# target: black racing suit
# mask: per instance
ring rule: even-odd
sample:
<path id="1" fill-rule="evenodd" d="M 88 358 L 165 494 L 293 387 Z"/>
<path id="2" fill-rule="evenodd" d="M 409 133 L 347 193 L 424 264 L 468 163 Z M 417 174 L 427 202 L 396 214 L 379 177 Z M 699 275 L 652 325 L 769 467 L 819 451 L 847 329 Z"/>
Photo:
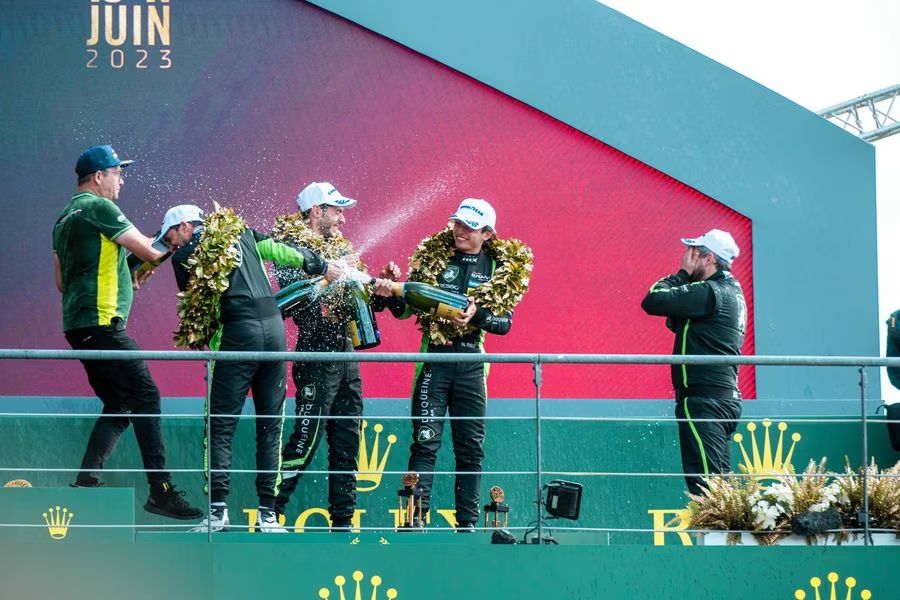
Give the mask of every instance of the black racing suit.
<path id="1" fill-rule="evenodd" d="M 324 431 L 328 446 L 329 492 L 329 510 L 334 527 L 344 527 L 350 524 L 356 505 L 356 475 L 360 436 L 360 423 L 363 410 L 362 387 L 358 363 L 313 362 L 294 362 L 292 374 L 296 389 L 296 417 L 290 438 L 284 446 L 282 456 L 282 481 L 276 501 L 276 510 L 282 515 L 303 473 L 311 463 Z M 323 352 L 354 351 L 348 330 L 352 316 L 349 303 L 345 298 L 345 285 L 329 285 L 320 297 L 292 317 L 298 329 L 297 352 Z M 283 287 L 307 276 L 296 269 L 277 265 L 275 271 L 279 285 Z"/>
<path id="2" fill-rule="evenodd" d="M 286 369 L 284 363 L 268 361 L 222 361 L 215 365 L 208 396 L 210 417 L 210 436 L 211 502 L 225 502 L 229 489 L 233 437 L 248 391 L 252 389 L 256 415 L 257 469 L 256 485 L 261 507 L 273 508 L 279 482 L 280 444 L 283 421 L 283 406 L 286 389 Z M 274 241 L 266 235 L 247 228 L 238 241 L 238 265 L 229 276 L 229 288 L 221 295 L 219 307 L 220 329 L 209 345 L 212 350 L 233 351 L 286 351 L 284 324 L 274 298 L 267 274 L 261 263 L 263 259 L 296 266 L 310 273 L 322 274 L 328 266 L 318 255 L 307 249 L 297 249 Z M 187 260 L 199 241 L 200 232 L 195 230 L 192 242 L 173 255 L 173 266 L 180 289 L 184 290 L 189 280 Z"/>
<path id="3" fill-rule="evenodd" d="M 667 317 L 666 325 L 675 332 L 674 355 L 740 355 L 746 329 L 747 309 L 740 283 L 727 271 L 719 270 L 704 281 L 690 282 L 685 270 L 656 281 L 642 302 L 642 308 L 649 314 Z M 742 413 L 736 365 L 682 365 L 672 364 L 671 374 L 676 396 L 676 416 L 679 420 L 679 436 L 683 468 L 689 493 L 701 494 L 702 475 L 730 472 L 730 438 Z M 702 419 L 720 419 L 714 422 Z"/>
<path id="4" fill-rule="evenodd" d="M 893 358 L 900 357 L 900 311 L 894 311 L 887 320 L 886 357 Z M 889 423 L 887 425 L 892 446 L 896 451 L 900 451 L 900 423 Z M 900 421 L 900 403 L 886 404 L 886 420 L 891 421 Z M 887 367 L 887 373 L 891 384 L 896 388 L 900 389 L 900 367 Z"/>
<path id="5" fill-rule="evenodd" d="M 425 363 L 417 365 L 411 404 L 413 434 L 408 469 L 420 475 L 418 486 L 423 494 L 423 513 L 429 509 L 434 467 L 438 450 L 441 446 L 444 418 L 448 411 L 451 417 L 478 417 L 474 419 L 451 420 L 451 431 L 457 471 L 455 482 L 456 521 L 460 525 L 478 522 L 482 463 L 484 456 L 487 363 Z M 496 267 L 495 262 L 483 251 L 473 255 L 456 251 L 444 272 L 438 276 L 438 286 L 443 289 L 467 295 L 478 286 L 490 280 Z M 423 337 L 421 351 L 430 352 L 483 353 L 484 332 L 505 336 L 512 324 L 512 311 L 498 316 L 479 306 L 470 322 L 478 330 L 453 339 L 451 343 L 444 346 L 432 345 L 427 334 Z M 394 315 L 400 318 L 408 318 L 413 313 L 400 298 L 389 298 L 386 303 Z"/>

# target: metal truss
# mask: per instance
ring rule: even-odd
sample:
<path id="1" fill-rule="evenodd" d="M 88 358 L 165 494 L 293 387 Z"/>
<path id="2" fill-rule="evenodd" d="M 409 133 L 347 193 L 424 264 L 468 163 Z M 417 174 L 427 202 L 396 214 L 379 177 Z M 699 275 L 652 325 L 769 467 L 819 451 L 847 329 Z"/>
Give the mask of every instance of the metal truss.
<path id="1" fill-rule="evenodd" d="M 898 84 L 818 111 L 819 115 L 839 126 L 854 133 L 866 141 L 873 142 L 887 137 L 900 131 L 900 84 Z"/>

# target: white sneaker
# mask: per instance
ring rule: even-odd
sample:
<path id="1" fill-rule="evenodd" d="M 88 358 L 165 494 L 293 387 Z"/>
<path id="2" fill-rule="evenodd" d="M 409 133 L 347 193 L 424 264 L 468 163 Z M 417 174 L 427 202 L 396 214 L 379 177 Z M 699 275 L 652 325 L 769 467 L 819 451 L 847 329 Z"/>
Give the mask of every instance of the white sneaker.
<path id="1" fill-rule="evenodd" d="M 209 516 L 196 526 L 189 530 L 191 532 L 204 533 L 209 531 L 216 532 L 224 531 L 229 525 L 229 520 L 227 507 L 220 508 L 213 506 Z"/>
<path id="2" fill-rule="evenodd" d="M 278 520 L 277 515 L 274 510 L 269 509 L 259 508 L 258 510 L 256 526 L 256 531 L 264 533 L 288 533 L 288 531 L 285 527 L 281 526 Z"/>

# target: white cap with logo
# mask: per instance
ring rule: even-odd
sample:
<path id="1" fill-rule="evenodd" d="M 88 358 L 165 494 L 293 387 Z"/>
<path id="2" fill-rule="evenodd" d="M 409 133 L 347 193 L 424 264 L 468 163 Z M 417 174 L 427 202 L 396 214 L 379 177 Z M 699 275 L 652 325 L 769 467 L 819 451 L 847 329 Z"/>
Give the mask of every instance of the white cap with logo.
<path id="1" fill-rule="evenodd" d="M 186 204 L 172 207 L 166 212 L 160 229 L 160 233 L 154 243 L 157 249 L 164 249 L 163 239 L 170 229 L 184 222 L 192 222 L 203 221 L 204 215 L 204 211 L 195 205 Z"/>
<path id="2" fill-rule="evenodd" d="M 450 218 L 463 224 L 473 229 L 479 229 L 487 227 L 496 232 L 496 214 L 494 209 L 486 200 L 480 199 L 467 198 L 463 200 L 456 211 Z"/>
<path id="3" fill-rule="evenodd" d="M 701 246 L 705 247 L 717 256 L 730 264 L 739 254 L 739 248 L 730 233 L 717 229 L 713 229 L 696 239 L 686 238 L 680 239 L 685 245 L 692 246 Z"/>
<path id="4" fill-rule="evenodd" d="M 315 206 L 324 204 L 344 208 L 349 208 L 354 206 L 358 201 L 345 197 L 331 184 L 327 182 L 313 182 L 304 188 L 298 195 L 296 201 L 301 212 L 305 212 Z"/>

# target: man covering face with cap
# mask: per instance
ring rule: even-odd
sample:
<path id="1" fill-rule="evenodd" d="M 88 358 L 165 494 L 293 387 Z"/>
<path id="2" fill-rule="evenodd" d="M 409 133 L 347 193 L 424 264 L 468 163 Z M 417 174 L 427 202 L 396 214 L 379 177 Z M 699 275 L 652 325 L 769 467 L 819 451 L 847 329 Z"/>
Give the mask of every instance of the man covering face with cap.
<path id="1" fill-rule="evenodd" d="M 110 145 L 91 146 L 81 154 L 76 163 L 77 190 L 56 221 L 53 231 L 53 244 L 56 284 L 62 294 L 63 324 L 66 339 L 75 350 L 139 350 L 137 343 L 125 332 L 132 301 L 132 277 L 126 262 L 126 249 L 143 261 L 154 262 L 165 255 L 151 245 L 153 240 L 141 234 L 124 215 L 115 203 L 125 178 L 124 169 L 134 161 L 120 159 Z M 99 472 L 113 451 L 122 433 L 133 424 L 150 488 L 150 495 L 144 507 L 147 511 L 176 519 L 198 519 L 203 513 L 186 503 L 182 492 L 176 491 L 167 471 L 159 416 L 133 417 L 129 414 L 157 415 L 161 412 L 159 391 L 143 360 L 84 360 L 83 364 L 91 385 L 103 404 L 103 417 L 97 420 L 90 436 L 75 485 L 81 487 L 96 487 L 102 485 Z"/>
<path id="2" fill-rule="evenodd" d="M 457 529 L 463 531 L 473 531 L 479 515 L 481 472 L 484 455 L 487 365 L 476 363 L 426 363 L 417 368 L 412 398 L 413 434 L 408 469 L 421 475 L 417 486 L 423 494 L 423 511 L 427 514 L 437 453 L 442 444 L 445 415 L 476 418 L 450 421 L 457 471 L 467 473 L 456 475 L 455 493 Z M 465 199 L 451 217 L 451 228 L 423 241 L 418 252 L 450 242 L 455 251 L 438 272 L 436 284 L 442 289 L 470 296 L 469 306 L 463 315 L 442 327 L 449 341 L 435 342 L 425 327 L 422 349 L 429 353 L 452 352 L 483 353 L 485 333 L 504 335 L 509 332 L 512 321 L 512 309 L 495 314 L 471 300 L 472 292 L 481 286 L 496 283 L 494 278 L 497 262 L 486 249 L 496 235 L 496 214 L 492 206 L 484 199 Z M 376 293 L 382 296 L 393 314 L 402 320 L 415 313 L 401 298 L 391 296 L 390 285 L 376 285 Z M 410 273 L 410 280 L 427 282 L 427 276 L 415 267 Z M 414 254 L 410 264 L 420 263 Z M 390 262 L 383 275 L 395 266 Z"/>
<path id="3" fill-rule="evenodd" d="M 747 322 L 747 309 L 740 283 L 730 274 L 731 264 L 738 257 L 739 249 L 732 236 L 724 231 L 714 229 L 698 238 L 685 238 L 680 241 L 686 246 L 679 271 L 656 282 L 642 301 L 642 307 L 648 314 L 667 317 L 666 324 L 675 334 L 674 355 L 740 355 Z M 736 366 L 720 365 L 672 365 L 671 374 L 676 396 L 676 410 L 683 467 L 688 490 L 692 494 L 699 494 L 706 475 L 730 471 L 730 437 L 742 412 Z"/>

